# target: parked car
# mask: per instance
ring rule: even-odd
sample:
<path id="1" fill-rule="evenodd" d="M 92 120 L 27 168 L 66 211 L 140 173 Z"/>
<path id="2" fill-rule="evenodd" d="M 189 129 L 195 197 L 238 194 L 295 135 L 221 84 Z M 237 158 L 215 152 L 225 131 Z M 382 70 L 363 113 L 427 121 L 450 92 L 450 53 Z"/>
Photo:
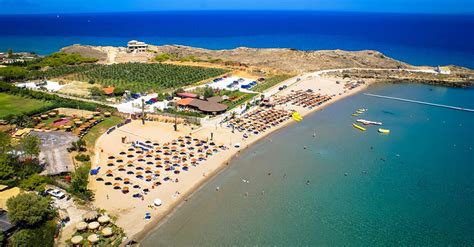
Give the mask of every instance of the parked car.
<path id="1" fill-rule="evenodd" d="M 47 192 L 47 193 L 52 196 L 59 199 L 63 199 L 65 196 L 65 194 L 57 189 L 49 189 L 45 191 Z"/>

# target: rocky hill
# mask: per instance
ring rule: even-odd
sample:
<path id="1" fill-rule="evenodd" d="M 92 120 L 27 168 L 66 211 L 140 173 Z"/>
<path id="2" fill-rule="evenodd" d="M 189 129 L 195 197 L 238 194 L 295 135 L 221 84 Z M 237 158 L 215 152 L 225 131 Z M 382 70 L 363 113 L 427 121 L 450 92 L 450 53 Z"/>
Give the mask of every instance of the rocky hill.
<path id="1" fill-rule="evenodd" d="M 102 63 L 129 62 L 146 62 L 151 60 L 158 54 L 166 53 L 175 55 L 177 57 L 193 56 L 203 60 L 216 59 L 227 61 L 236 62 L 249 67 L 255 67 L 272 69 L 288 73 L 298 73 L 314 71 L 325 69 L 344 68 L 356 67 L 361 68 L 408 68 L 413 67 L 408 64 L 390 58 L 377 51 L 366 50 L 362 51 L 325 50 L 317 51 L 303 51 L 291 49 L 285 49 L 275 48 L 267 49 L 245 48 L 244 47 L 228 50 L 213 50 L 176 45 L 154 46 L 150 46 L 150 51 L 145 53 L 127 53 L 125 48 L 121 47 L 105 47 L 74 45 L 62 49 L 62 51 L 70 53 L 79 53 L 85 56 L 98 58 Z"/>

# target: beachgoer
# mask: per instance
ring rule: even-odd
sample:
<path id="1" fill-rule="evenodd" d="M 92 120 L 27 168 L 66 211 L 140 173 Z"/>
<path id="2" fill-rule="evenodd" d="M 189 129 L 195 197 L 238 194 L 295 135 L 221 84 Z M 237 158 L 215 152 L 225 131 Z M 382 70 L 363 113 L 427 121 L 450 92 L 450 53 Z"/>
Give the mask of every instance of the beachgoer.
<path id="1" fill-rule="evenodd" d="M 246 192 L 245 195 L 245 197 L 248 197 L 248 192 Z"/>
<path id="2" fill-rule="evenodd" d="M 107 201 L 109 199 L 109 195 L 107 193 L 106 198 L 107 196 Z"/>
<path id="3" fill-rule="evenodd" d="M 306 185 L 309 185 L 310 184 L 310 180 L 307 180 L 306 183 Z"/>
<path id="4" fill-rule="evenodd" d="M 218 185 L 216 188 L 216 191 L 219 191 L 220 189 L 220 187 Z"/>

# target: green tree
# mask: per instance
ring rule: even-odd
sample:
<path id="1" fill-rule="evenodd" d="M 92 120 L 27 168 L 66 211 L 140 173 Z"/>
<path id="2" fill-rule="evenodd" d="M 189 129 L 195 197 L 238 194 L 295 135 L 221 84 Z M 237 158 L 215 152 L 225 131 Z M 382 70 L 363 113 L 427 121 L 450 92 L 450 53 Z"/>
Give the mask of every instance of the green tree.
<path id="1" fill-rule="evenodd" d="M 31 118 L 24 114 L 18 114 L 20 115 L 15 115 L 10 121 L 11 124 L 15 124 L 18 127 L 23 127 L 21 128 L 28 127 L 31 123 Z"/>
<path id="2" fill-rule="evenodd" d="M 8 209 L 8 216 L 9 220 L 17 224 L 23 225 L 31 227 L 39 224 L 49 217 L 53 212 L 50 206 L 50 199 L 46 197 L 42 197 L 34 193 L 21 193 L 16 196 L 12 197 L 8 199 L 6 204 Z"/>
<path id="3" fill-rule="evenodd" d="M 22 150 L 24 153 L 24 155 L 30 158 L 35 158 L 39 155 L 40 151 L 40 146 L 41 142 L 39 138 L 36 136 L 29 135 L 24 137 L 20 140 L 20 146 Z"/>
<path id="4" fill-rule="evenodd" d="M 7 82 L 24 79 L 27 76 L 28 72 L 25 68 L 17 66 L 6 66 L 8 67 L 4 67 L 0 68 L 0 78 L 4 78 L 2 79 Z"/>
<path id="5" fill-rule="evenodd" d="M 115 87 L 114 90 L 114 92 L 113 92 L 115 96 L 121 96 L 125 93 L 125 89 L 122 87 Z"/>
<path id="6" fill-rule="evenodd" d="M 10 161 L 9 157 L 5 156 L 6 157 L 0 157 L 0 182 L 3 184 L 11 184 L 14 180 L 15 175 L 15 171 L 13 166 L 11 162 L 8 161 Z"/>
<path id="7" fill-rule="evenodd" d="M 87 150 L 86 148 L 86 144 L 84 140 L 83 139 L 79 139 L 78 141 L 72 143 L 72 150 L 80 152 L 82 152 Z"/>
<path id="8" fill-rule="evenodd" d="M 54 238 L 57 231 L 56 226 L 54 220 L 50 220 L 37 227 L 33 228 L 29 228 L 23 229 L 14 233 L 10 239 L 10 245 L 14 247 L 35 247 L 39 246 L 50 247 L 54 246 Z"/>
<path id="9" fill-rule="evenodd" d="M 13 51 L 10 47 L 7 51 L 7 57 L 9 58 L 13 57 Z"/>
<path id="10" fill-rule="evenodd" d="M 7 154 L 12 149 L 11 144 L 11 137 L 7 133 L 1 132 L 0 133 L 0 155 L 3 156 Z"/>
<path id="11" fill-rule="evenodd" d="M 92 199 L 93 197 L 93 193 L 87 188 L 90 165 L 86 164 L 76 169 L 76 170 L 72 176 L 71 181 L 71 185 L 69 189 L 70 193 L 84 200 L 88 201 Z"/>
<path id="12" fill-rule="evenodd" d="M 211 97 L 214 96 L 214 90 L 210 87 L 206 87 L 204 91 L 204 96 L 206 99 Z"/>
<path id="13" fill-rule="evenodd" d="M 47 178 L 38 174 L 33 174 L 25 180 L 21 181 L 19 187 L 25 190 L 31 191 L 35 191 L 40 192 L 45 190 L 45 187 L 46 183 L 48 180 Z"/>
<path id="14" fill-rule="evenodd" d="M 15 158 L 10 160 L 10 162 L 14 169 L 15 173 L 15 177 L 20 180 L 23 180 L 34 174 L 38 173 L 42 171 L 42 168 L 37 159 L 28 159 L 20 160 L 17 158 Z"/>
<path id="15" fill-rule="evenodd" d="M 89 91 L 92 97 L 93 96 L 97 97 L 104 96 L 104 94 L 103 90 L 97 87 L 91 87 L 89 90 Z"/>

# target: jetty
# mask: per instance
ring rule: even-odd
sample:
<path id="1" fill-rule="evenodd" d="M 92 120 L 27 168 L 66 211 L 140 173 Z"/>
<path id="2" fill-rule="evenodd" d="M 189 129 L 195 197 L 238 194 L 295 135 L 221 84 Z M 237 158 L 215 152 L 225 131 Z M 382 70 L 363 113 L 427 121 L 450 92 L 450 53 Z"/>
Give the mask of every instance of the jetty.
<path id="1" fill-rule="evenodd" d="M 437 107 L 445 108 L 455 110 L 470 112 L 473 112 L 474 114 L 474 109 L 467 108 L 454 106 L 440 104 L 427 102 L 421 101 L 413 100 L 402 98 L 388 96 L 373 94 L 369 93 L 365 93 L 363 94 L 368 96 L 382 98 L 388 99 L 401 101 L 413 103 L 427 105 Z"/>

